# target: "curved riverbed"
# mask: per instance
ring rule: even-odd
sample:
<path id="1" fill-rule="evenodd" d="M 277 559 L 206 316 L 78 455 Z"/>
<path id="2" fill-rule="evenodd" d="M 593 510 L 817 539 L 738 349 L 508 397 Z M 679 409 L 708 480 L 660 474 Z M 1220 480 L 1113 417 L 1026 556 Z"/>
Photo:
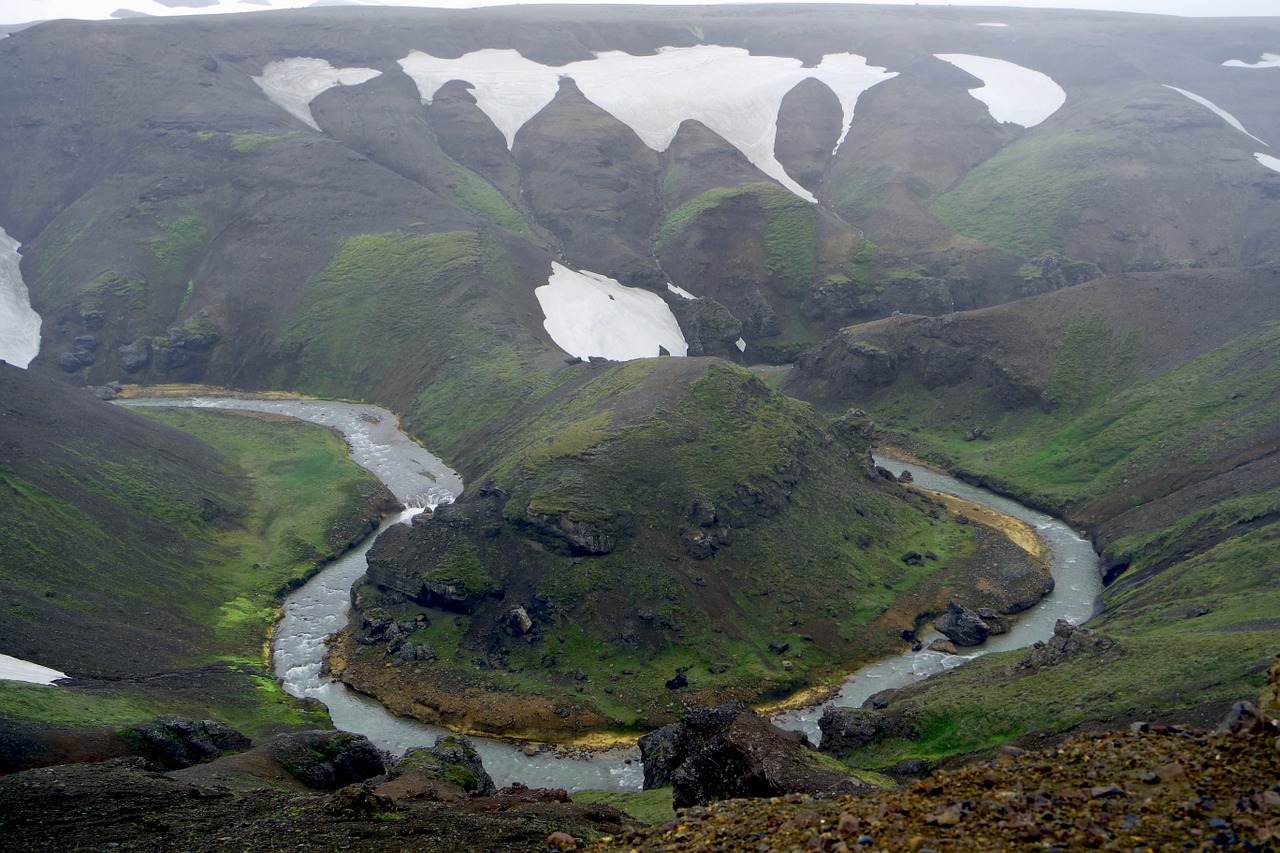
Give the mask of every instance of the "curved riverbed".
<path id="1" fill-rule="evenodd" d="M 1060 618 L 1079 625 L 1096 614 L 1102 586 L 1097 557 L 1089 543 L 1060 521 L 1007 498 L 891 456 L 876 455 L 876 464 L 898 473 L 907 469 L 912 475 L 914 486 L 949 493 L 990 507 L 1029 524 L 1048 547 L 1055 587 L 1053 592 L 1020 616 L 1008 633 L 994 636 L 981 646 L 967 649 L 957 656 L 922 649 L 893 656 L 865 666 L 847 678 L 838 695 L 827 704 L 859 708 L 866 699 L 883 690 L 904 686 L 957 666 L 986 653 L 1023 648 L 1052 636 L 1055 622 Z M 821 736 L 817 724 L 823 709 L 819 706 L 780 714 L 773 722 L 784 728 L 804 731 L 815 744 Z M 933 631 L 920 638 L 924 647 L 943 636 Z"/>
<path id="2" fill-rule="evenodd" d="M 326 636 L 346 627 L 351 585 L 366 571 L 366 554 L 379 533 L 392 524 L 408 522 L 422 510 L 452 501 L 464 488 L 459 475 L 399 430 L 395 414 L 376 406 L 308 400 L 258 400 L 235 398 L 192 397 L 126 400 L 122 403 L 133 406 L 220 408 L 287 415 L 334 428 L 346 435 L 354 461 L 376 474 L 402 503 L 411 507 L 386 522 L 360 545 L 330 564 L 285 600 L 272 640 L 273 671 L 287 692 L 299 698 L 315 698 L 326 705 L 337 728 L 367 736 L 376 746 L 398 755 L 413 746 L 431 746 L 448 730 L 389 713 L 380 703 L 351 689 L 323 672 Z M 499 786 L 520 782 L 532 787 L 639 790 L 643 773 L 635 748 L 604 751 L 588 759 L 568 759 L 549 751 L 530 756 L 511 744 L 484 738 L 472 737 L 487 770 Z"/>
<path id="3" fill-rule="evenodd" d="M 850 676 L 832 704 L 857 707 L 874 693 L 924 678 L 988 652 L 1016 649 L 1050 637 L 1057 618 L 1079 624 L 1094 614 L 1101 585 L 1096 556 L 1089 544 L 1061 522 L 1009 500 L 951 478 L 890 457 L 877 457 L 877 463 L 896 471 L 911 470 L 915 485 L 954 494 L 991 507 L 1031 524 L 1049 547 L 1056 590 L 1021 617 L 1011 632 L 993 638 L 983 646 L 955 656 L 925 651 L 904 653 L 869 665 Z M 346 626 L 352 584 L 366 569 L 365 556 L 377 533 L 336 561 L 287 598 L 272 643 L 274 672 L 291 695 L 318 699 L 326 705 L 337 728 L 366 735 L 379 747 L 398 755 L 412 746 L 428 746 L 448 730 L 393 715 L 375 701 L 324 674 L 325 637 Z M 463 488 L 458 475 L 396 428 L 394 414 L 373 406 L 306 400 L 254 400 L 208 397 L 126 401 L 130 405 L 187 406 L 261 411 L 297 417 L 335 428 L 347 435 L 353 459 L 382 478 L 399 500 L 412 507 L 384 524 L 405 523 L 424 508 L 451 501 Z M 509 743 L 473 737 L 487 769 L 500 786 L 518 781 L 533 787 L 588 788 L 639 790 L 643 779 L 642 768 L 636 748 L 611 750 L 585 758 L 565 758 L 550 752 L 529 756 Z M 803 730 L 817 743 L 822 706 L 784 713 L 774 720 L 784 728 Z M 941 634 L 925 636 L 925 644 Z"/>

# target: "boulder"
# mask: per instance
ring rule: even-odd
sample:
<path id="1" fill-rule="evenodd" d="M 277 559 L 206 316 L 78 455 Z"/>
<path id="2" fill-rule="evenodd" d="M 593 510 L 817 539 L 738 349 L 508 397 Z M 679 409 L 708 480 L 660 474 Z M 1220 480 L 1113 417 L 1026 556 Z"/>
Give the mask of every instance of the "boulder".
<path id="1" fill-rule="evenodd" d="M 872 710 L 845 707 L 827 706 L 819 722 L 819 728 L 822 732 L 821 751 L 840 757 L 847 755 L 870 744 L 890 728 L 883 714 Z"/>
<path id="2" fill-rule="evenodd" d="M 134 373 L 149 365 L 151 358 L 151 344 L 146 338 L 140 338 L 117 348 L 121 369 L 128 373 Z"/>
<path id="3" fill-rule="evenodd" d="M 931 642 L 928 647 L 928 650 L 947 654 L 954 655 L 958 653 L 956 647 L 951 641 L 939 639 Z"/>
<path id="4" fill-rule="evenodd" d="M 122 727 L 118 733 L 135 754 L 144 758 L 150 768 L 164 771 L 175 770 L 218 758 L 225 753 L 248 749 L 251 745 L 250 739 L 223 723 L 209 720 L 197 720 L 171 715 L 161 715 L 153 720 Z"/>
<path id="5" fill-rule="evenodd" d="M 985 642 L 990 633 L 990 626 L 974 611 L 950 601 L 948 611 L 935 621 L 935 628 L 958 646 L 976 646 Z"/>
<path id="6" fill-rule="evenodd" d="M 266 751 L 289 773 L 308 787 L 327 790 L 334 790 L 384 774 L 386 770 L 383 754 L 364 736 L 345 732 L 314 730 L 276 736 L 266 744 Z"/>
<path id="7" fill-rule="evenodd" d="M 647 789 L 669 782 L 673 788 L 673 805 L 678 808 L 704 804 L 717 800 L 744 797 L 771 797 L 794 793 L 858 793 L 869 789 L 862 781 L 828 767 L 802 735 L 777 728 L 741 703 L 729 703 L 718 706 L 690 709 L 679 722 L 639 739 Z"/>
<path id="8" fill-rule="evenodd" d="M 421 747 L 410 749 L 394 765 L 392 771 L 401 787 L 415 785 L 423 789 L 435 789 L 437 799 L 463 795 L 492 796 L 496 788 L 471 740 L 463 735 L 442 735 L 431 748 Z"/>
<path id="9" fill-rule="evenodd" d="M 1015 669 L 1036 671 L 1062 662 L 1084 652 L 1102 653 L 1115 649 L 1116 640 L 1105 634 L 1076 626 L 1060 618 L 1055 624 L 1054 635 L 1048 642 L 1038 642 L 1029 647 Z"/>

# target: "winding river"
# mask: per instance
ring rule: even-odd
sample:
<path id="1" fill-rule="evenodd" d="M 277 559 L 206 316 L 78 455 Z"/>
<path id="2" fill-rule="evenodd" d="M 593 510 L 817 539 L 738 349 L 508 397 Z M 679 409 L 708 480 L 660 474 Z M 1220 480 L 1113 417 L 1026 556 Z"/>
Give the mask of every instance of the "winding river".
<path id="1" fill-rule="evenodd" d="M 1012 630 L 961 656 L 922 651 L 893 656 L 862 668 L 847 679 L 833 704 L 857 707 L 874 693 L 921 679 L 989 652 L 1016 649 L 1050 637 L 1057 618 L 1079 624 L 1094 615 L 1101 586 L 1096 556 L 1089 544 L 1060 521 L 954 479 L 890 457 L 877 457 L 877 463 L 895 470 L 910 470 L 918 486 L 958 495 L 1016 517 L 1032 525 L 1049 546 L 1056 591 L 1024 614 Z M 366 569 L 365 556 L 377 533 L 333 563 L 287 598 L 272 643 L 274 672 L 291 695 L 318 699 L 326 705 L 337 728 L 365 735 L 379 747 L 398 755 L 412 746 L 428 746 L 448 730 L 392 715 L 379 704 L 323 674 L 324 638 L 346 625 L 351 585 Z M 463 491 L 460 476 L 398 429 L 395 414 L 375 406 L 307 400 L 258 400 L 200 397 L 125 401 L 127 405 L 207 407 L 268 412 L 296 417 L 337 429 L 347 437 L 353 460 L 377 474 L 401 502 L 410 507 L 382 526 L 406 522 L 424 509 L 451 501 Z M 473 737 L 487 769 L 499 786 L 519 782 L 537 788 L 639 790 L 644 775 L 635 748 L 610 750 L 585 758 L 568 758 L 549 751 L 530 755 L 509 743 Z M 821 707 L 790 711 L 774 719 L 781 727 L 804 731 L 817 743 Z M 925 644 L 940 634 L 924 637 Z"/>

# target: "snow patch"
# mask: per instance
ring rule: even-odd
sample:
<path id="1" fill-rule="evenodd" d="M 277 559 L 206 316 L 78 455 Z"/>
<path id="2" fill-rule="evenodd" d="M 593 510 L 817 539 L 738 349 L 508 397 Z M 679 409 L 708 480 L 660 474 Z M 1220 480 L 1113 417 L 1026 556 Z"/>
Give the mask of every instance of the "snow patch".
<path id="1" fill-rule="evenodd" d="M 0 227 L 0 359 L 19 367 L 26 368 L 39 352 L 42 317 L 31 308 L 28 290 L 22 277 L 20 267 L 19 243 Z"/>
<path id="2" fill-rule="evenodd" d="M 552 101 L 558 89 L 562 70 L 529 60 L 513 49 L 486 49 L 466 54 L 456 59 L 443 59 L 415 50 L 398 62 L 407 74 L 414 81 L 424 102 L 429 104 L 442 86 L 455 79 L 467 82 L 475 95 L 478 107 L 504 135 L 509 150 L 513 147 L 515 135 L 524 124 Z"/>
<path id="3" fill-rule="evenodd" d="M 739 337 L 735 342 L 735 345 L 739 351 L 744 353 L 747 347 L 747 344 L 744 338 Z"/>
<path id="4" fill-rule="evenodd" d="M 1261 152 L 1253 154 L 1260 164 L 1277 172 L 1280 172 L 1280 158 L 1276 157 Z"/>
<path id="5" fill-rule="evenodd" d="M 667 286 L 668 291 L 687 300 L 695 300 L 697 297 L 680 287 L 668 281 Z"/>
<path id="6" fill-rule="evenodd" d="M 872 86 L 897 74 L 867 63 L 866 58 L 851 54 L 828 54 L 817 67 L 805 68 L 798 58 L 753 55 L 741 48 L 704 45 L 660 48 L 656 54 L 636 56 L 619 51 L 604 51 L 594 58 L 556 67 L 540 65 L 512 50 L 483 50 L 444 60 L 416 50 L 399 62 L 418 87 L 423 100 L 429 103 L 443 84 L 455 79 L 466 81 L 476 93 L 477 105 L 503 133 L 511 149 L 517 131 L 553 99 L 561 77 L 571 78 L 587 99 L 631 128 L 650 149 L 665 152 L 685 120 L 697 120 L 742 152 L 758 169 L 807 201 L 816 201 L 810 192 L 792 180 L 774 154 L 778 115 L 783 97 L 801 81 L 814 77 L 829 87 L 840 101 L 843 117 L 841 143 L 849 129 L 858 96 Z"/>
<path id="7" fill-rule="evenodd" d="M 976 24 L 976 26 L 985 27 L 1006 28 L 1010 25 L 1006 23 L 992 22 L 981 22 Z"/>
<path id="8" fill-rule="evenodd" d="M 264 68 L 261 76 L 251 78 L 274 103 L 315 130 L 320 130 L 311 113 L 310 104 L 318 95 L 331 88 L 341 85 L 357 85 L 379 76 L 381 72 L 375 69 L 354 67 L 346 68 L 335 68 L 326 60 L 314 58 L 298 57 L 269 63 Z"/>
<path id="9" fill-rule="evenodd" d="M 971 95 L 986 104 L 990 113 L 997 121 L 1031 127 L 1038 125 L 1054 113 L 1065 103 L 1066 93 L 1052 78 L 1045 74 L 1010 62 L 993 58 L 962 54 L 934 54 L 939 58 L 982 80 L 985 85 L 969 90 Z"/>
<path id="10" fill-rule="evenodd" d="M 68 677 L 65 673 L 30 662 L 6 655 L 0 654 L 0 680 L 7 680 L 46 685 L 52 684 L 59 679 L 64 679 Z"/>
<path id="11" fill-rule="evenodd" d="M 1183 89 L 1165 84 L 1166 88 L 1172 89 L 1213 112 L 1234 128 L 1260 143 L 1269 147 L 1268 143 L 1249 133 L 1239 121 L 1230 113 L 1222 109 L 1207 99 Z"/>
<path id="12" fill-rule="evenodd" d="M 1248 63 L 1241 60 L 1228 60 L 1221 64 L 1226 67 L 1259 68 L 1280 67 L 1280 54 L 1274 53 L 1263 53 L 1259 62 L 1255 63 Z"/>
<path id="13" fill-rule="evenodd" d="M 575 271 L 553 261 L 549 284 L 536 288 L 535 293 L 545 317 L 544 327 L 557 346 L 572 355 L 585 358 L 596 356 L 618 361 L 658 356 L 660 346 L 673 356 L 686 356 L 688 347 L 679 326 L 665 301 L 657 294 L 637 288 L 627 287 L 608 277 L 587 271 Z"/>

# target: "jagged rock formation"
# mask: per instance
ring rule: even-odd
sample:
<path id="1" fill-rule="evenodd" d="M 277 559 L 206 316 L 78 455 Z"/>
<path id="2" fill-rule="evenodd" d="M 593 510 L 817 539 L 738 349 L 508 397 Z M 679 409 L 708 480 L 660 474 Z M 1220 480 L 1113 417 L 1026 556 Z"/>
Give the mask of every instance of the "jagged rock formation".
<path id="1" fill-rule="evenodd" d="M 741 797 L 773 797 L 791 793 L 848 793 L 865 791 L 869 787 L 858 779 L 821 764 L 803 736 L 777 729 L 740 703 L 688 710 L 679 722 L 640 738 L 641 757 L 644 764 L 646 789 L 671 784 L 676 808 Z"/>

